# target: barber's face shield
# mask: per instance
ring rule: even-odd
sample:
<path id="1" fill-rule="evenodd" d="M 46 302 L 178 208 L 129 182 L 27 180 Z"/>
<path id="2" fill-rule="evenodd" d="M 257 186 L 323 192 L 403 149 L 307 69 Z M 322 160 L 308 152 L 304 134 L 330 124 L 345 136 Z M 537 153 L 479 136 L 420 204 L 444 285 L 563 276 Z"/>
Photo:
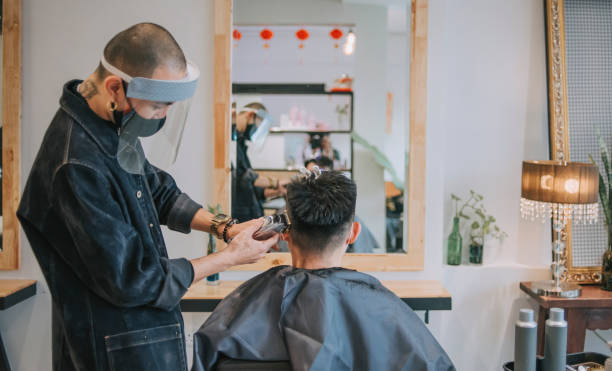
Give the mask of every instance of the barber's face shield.
<path id="1" fill-rule="evenodd" d="M 121 125 L 117 155 L 117 159 L 122 168 L 128 172 L 136 174 L 144 174 L 144 166 L 147 160 L 156 167 L 163 169 L 167 169 L 175 162 L 189 110 L 192 97 L 194 93 L 199 75 L 199 69 L 193 64 L 188 61 L 186 76 L 179 80 L 163 80 L 129 76 L 107 62 L 103 57 L 101 61 L 103 66 L 112 74 L 121 78 L 127 85 L 126 96 L 130 105 L 131 109 L 128 113 L 115 115 Z"/>
<path id="2" fill-rule="evenodd" d="M 250 140 L 252 144 L 255 151 L 260 151 L 262 150 L 267 136 L 273 123 L 273 119 L 271 115 L 266 111 L 262 109 L 256 110 L 252 108 L 245 108 L 241 111 L 246 111 L 255 113 L 256 118 L 261 119 L 261 123 L 258 124 L 256 128 L 250 135 Z"/>

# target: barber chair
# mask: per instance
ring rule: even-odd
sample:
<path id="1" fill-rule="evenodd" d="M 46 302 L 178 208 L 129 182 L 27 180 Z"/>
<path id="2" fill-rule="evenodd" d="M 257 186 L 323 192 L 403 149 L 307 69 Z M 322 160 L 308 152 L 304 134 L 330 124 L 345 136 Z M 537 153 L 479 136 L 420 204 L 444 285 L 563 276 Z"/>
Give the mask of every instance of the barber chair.
<path id="1" fill-rule="evenodd" d="M 268 370 L 277 371 L 290 371 L 292 370 L 290 362 L 286 361 L 260 361 L 240 360 L 223 357 L 215 364 L 215 371 L 229 371 L 233 370 L 248 371 L 264 371 Z"/>

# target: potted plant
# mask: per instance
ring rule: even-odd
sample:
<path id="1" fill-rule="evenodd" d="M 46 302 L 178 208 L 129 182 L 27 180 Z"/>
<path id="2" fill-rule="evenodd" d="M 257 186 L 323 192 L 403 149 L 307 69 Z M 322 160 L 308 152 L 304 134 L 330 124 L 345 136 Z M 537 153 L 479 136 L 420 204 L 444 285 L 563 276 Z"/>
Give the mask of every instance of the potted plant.
<path id="1" fill-rule="evenodd" d="M 501 243 L 508 235 L 498 227 L 494 215 L 488 215 L 483 202 L 483 196 L 470 189 L 470 197 L 462 204 L 460 209 L 456 214 L 467 221 L 472 221 L 470 228 L 470 248 L 469 259 L 470 263 L 478 264 L 482 264 L 483 250 L 485 241 L 489 237 L 499 240 Z M 451 197 L 458 202 L 462 199 L 452 193 Z"/>
<path id="2" fill-rule="evenodd" d="M 210 255 L 216 252 L 216 241 L 215 237 L 212 233 L 208 233 L 208 238 L 207 255 Z M 219 273 L 215 273 L 206 277 L 206 283 L 209 285 L 219 285 Z M 213 215 L 222 213 L 222 209 L 219 203 L 215 207 L 210 205 L 206 205 L 208 210 Z"/>
<path id="3" fill-rule="evenodd" d="M 606 144 L 599 132 L 597 134 L 599 143 L 601 160 L 602 161 L 604 174 L 600 171 L 599 174 L 599 194 L 607 229 L 608 239 L 608 246 L 602 257 L 602 289 L 612 291 L 612 205 L 612 174 L 610 170 L 609 155 Z M 595 163 L 591 155 L 589 155 L 591 162 Z"/>

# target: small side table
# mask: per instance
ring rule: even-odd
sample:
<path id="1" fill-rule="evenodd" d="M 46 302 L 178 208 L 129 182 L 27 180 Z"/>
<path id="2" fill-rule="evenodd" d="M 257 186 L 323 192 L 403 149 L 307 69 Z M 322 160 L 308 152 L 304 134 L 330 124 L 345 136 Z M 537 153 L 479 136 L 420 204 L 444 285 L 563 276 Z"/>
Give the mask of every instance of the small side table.
<path id="1" fill-rule="evenodd" d="M 543 355 L 544 351 L 544 344 L 545 322 L 548 318 L 550 308 L 563 308 L 565 311 L 565 317 L 568 323 L 568 329 L 567 352 L 570 353 L 584 352 L 584 347 L 586 334 L 586 330 L 603 329 L 612 329 L 612 292 L 603 290 L 598 286 L 582 286 L 582 293 L 580 297 L 573 298 L 546 297 L 538 295 L 531 291 L 531 282 L 520 282 L 520 288 L 538 303 L 539 307 L 538 320 L 538 355 Z"/>
<path id="2" fill-rule="evenodd" d="M 0 279 L 0 310 L 5 310 L 35 295 L 36 291 L 36 280 L 18 280 Z M 0 371 L 11 371 L 10 365 L 2 339 L 1 334 L 0 335 Z"/>

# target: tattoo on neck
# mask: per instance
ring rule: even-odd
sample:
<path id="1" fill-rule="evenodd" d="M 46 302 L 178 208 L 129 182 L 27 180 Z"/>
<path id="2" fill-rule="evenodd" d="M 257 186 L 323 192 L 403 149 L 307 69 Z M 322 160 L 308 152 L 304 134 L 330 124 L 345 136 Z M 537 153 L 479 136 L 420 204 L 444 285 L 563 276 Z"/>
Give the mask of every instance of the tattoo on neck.
<path id="1" fill-rule="evenodd" d="M 85 99 L 90 99 L 97 94 L 98 94 L 98 90 L 94 82 L 90 80 L 85 80 L 80 84 L 78 85 L 77 90 Z"/>

